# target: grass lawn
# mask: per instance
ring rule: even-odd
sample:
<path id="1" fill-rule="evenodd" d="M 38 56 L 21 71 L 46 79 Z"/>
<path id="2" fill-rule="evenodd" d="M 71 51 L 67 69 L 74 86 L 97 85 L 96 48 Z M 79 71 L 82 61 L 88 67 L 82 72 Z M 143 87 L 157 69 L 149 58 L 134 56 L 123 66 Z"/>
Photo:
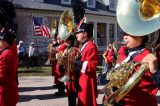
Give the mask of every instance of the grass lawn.
<path id="1" fill-rule="evenodd" d="M 33 68 L 19 67 L 18 70 L 18 76 L 51 76 L 52 72 L 51 70 L 51 66 L 40 66 L 42 67 Z M 102 66 L 98 66 L 97 69 L 97 73 L 100 73 L 103 67 Z"/>
<path id="2" fill-rule="evenodd" d="M 43 66 L 35 68 L 30 68 L 22 67 L 18 68 L 18 76 L 50 76 L 52 74 L 51 67 L 49 66 Z"/>

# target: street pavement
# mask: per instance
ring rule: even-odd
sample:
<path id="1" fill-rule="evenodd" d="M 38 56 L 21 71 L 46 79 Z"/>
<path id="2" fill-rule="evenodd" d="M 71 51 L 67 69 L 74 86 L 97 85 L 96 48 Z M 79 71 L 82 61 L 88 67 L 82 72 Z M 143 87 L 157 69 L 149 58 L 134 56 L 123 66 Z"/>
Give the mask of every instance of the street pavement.
<path id="1" fill-rule="evenodd" d="M 49 77 L 40 77 L 35 76 L 31 77 L 19 77 L 19 91 L 20 99 L 17 105 L 18 106 L 67 106 L 68 101 L 66 96 L 61 97 L 57 97 L 53 94 L 58 91 L 56 90 L 58 89 L 53 89 L 53 84 L 54 80 L 53 77 L 47 76 Z M 97 100 L 98 106 L 103 106 L 102 103 L 103 94 L 99 94 Z M 157 96 L 159 105 L 157 106 L 160 106 L 160 92 L 158 92 Z M 103 86 L 98 85 L 98 89 L 99 89 L 103 88 Z"/>

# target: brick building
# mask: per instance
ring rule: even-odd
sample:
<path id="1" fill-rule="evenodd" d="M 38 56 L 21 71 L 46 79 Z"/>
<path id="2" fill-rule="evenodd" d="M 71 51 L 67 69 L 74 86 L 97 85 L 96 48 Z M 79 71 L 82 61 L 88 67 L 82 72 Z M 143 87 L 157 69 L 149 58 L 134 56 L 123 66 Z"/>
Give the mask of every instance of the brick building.
<path id="1" fill-rule="evenodd" d="M 51 25 L 52 20 L 55 19 L 58 21 L 60 16 L 65 9 L 69 9 L 74 1 L 75 0 L 13 0 L 14 5 L 15 3 L 17 15 L 18 30 L 17 37 L 18 35 L 17 41 L 22 40 L 26 41 L 26 47 L 28 47 L 30 42 L 32 41 L 36 42 L 39 48 L 39 52 L 42 53 L 46 53 L 47 51 L 46 46 L 47 48 L 48 42 L 48 38 L 34 36 L 33 27 L 32 16 L 37 17 L 42 21 L 44 25 L 50 27 Z M 87 21 L 91 24 L 93 25 L 93 39 L 95 43 L 98 47 L 99 51 L 103 51 L 108 43 L 114 41 L 121 39 L 118 35 L 118 28 L 117 24 L 115 11 L 116 5 L 117 0 L 88 0 L 86 3 L 86 13 Z"/>

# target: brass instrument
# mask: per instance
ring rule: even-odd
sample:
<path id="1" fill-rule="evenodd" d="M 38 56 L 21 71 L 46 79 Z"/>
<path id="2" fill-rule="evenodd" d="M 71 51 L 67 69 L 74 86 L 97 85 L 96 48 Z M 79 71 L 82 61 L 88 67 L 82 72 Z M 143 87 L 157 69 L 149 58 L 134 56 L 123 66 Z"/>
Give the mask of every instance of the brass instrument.
<path id="1" fill-rule="evenodd" d="M 50 64 L 51 58 L 51 44 L 49 44 L 47 48 L 48 48 L 49 53 L 47 61 L 45 64 L 46 65 L 50 65 L 51 63 Z"/>
<path id="2" fill-rule="evenodd" d="M 58 30 L 60 38 L 60 39 L 65 40 L 69 37 L 73 30 L 74 27 L 75 29 L 74 25 L 74 21 L 73 16 L 74 18 L 73 13 L 73 11 L 71 10 L 65 10 L 61 16 L 59 21 Z"/>
<path id="3" fill-rule="evenodd" d="M 60 39 L 64 40 L 64 41 L 68 39 L 68 38 L 72 33 L 76 32 L 77 28 L 77 27 L 74 22 L 74 15 L 72 10 L 65 10 L 62 14 L 59 21 L 58 30 L 59 35 Z M 80 53 L 79 51 L 76 51 L 75 47 L 70 48 L 69 49 L 67 48 L 64 52 L 59 55 L 58 62 L 59 65 L 63 65 L 65 67 L 66 71 L 65 77 L 64 75 L 61 79 L 60 77 L 59 79 L 61 82 L 65 82 L 72 81 L 70 77 L 69 78 L 70 71 L 74 69 L 74 62 L 77 54 L 81 54 Z"/>
<path id="4" fill-rule="evenodd" d="M 153 32 L 159 29 L 160 27 L 159 20 L 160 22 L 160 1 L 158 0 L 124 0 L 118 0 L 117 7 L 116 16 L 117 14 L 117 20 L 119 25 L 123 31 L 129 33 L 127 34 L 139 36 L 151 34 Z M 127 21 L 128 20 L 130 21 Z"/>
<path id="5" fill-rule="evenodd" d="M 47 48 L 48 48 L 49 55 L 48 56 L 47 63 L 46 61 L 45 65 L 50 65 L 52 63 L 50 62 L 56 60 L 56 54 L 57 50 L 56 49 L 55 44 L 54 44 L 51 42 L 50 42 Z"/>
<path id="6" fill-rule="evenodd" d="M 103 91 L 100 91 L 105 93 L 105 98 L 104 105 L 107 106 L 113 105 L 113 104 L 118 102 L 133 88 L 140 80 L 146 71 L 148 66 L 148 64 L 147 63 L 143 63 L 139 69 L 135 72 L 134 73 L 134 68 L 141 63 L 132 64 L 134 63 L 125 63 L 123 64 L 122 64 L 118 67 L 111 70 L 108 74 L 108 79 L 111 81 L 101 90 Z"/>
<path id="7" fill-rule="evenodd" d="M 139 0 L 140 4 L 140 8 L 139 12 L 140 10 L 139 14 L 141 19 L 147 21 L 152 20 L 160 16 L 160 1 L 158 0 Z"/>
<path id="8" fill-rule="evenodd" d="M 65 74 L 63 77 L 58 79 L 58 80 L 62 82 L 66 82 L 73 81 L 71 77 L 70 79 L 70 71 L 71 73 L 74 69 L 74 63 L 75 59 L 79 57 L 80 56 L 80 52 L 77 48 L 73 47 L 72 46 L 69 50 L 68 47 L 64 52 L 60 54 L 60 59 L 58 59 L 58 63 L 59 65 L 63 65 L 65 68 L 66 73 Z"/>
<path id="9" fill-rule="evenodd" d="M 58 53 L 57 60 L 58 65 L 63 65 L 63 61 L 65 60 L 67 56 L 66 57 L 67 54 L 63 51 L 62 51 Z"/>
<path id="10" fill-rule="evenodd" d="M 119 55 L 116 55 L 119 63 L 119 66 L 114 68 L 110 71 L 109 71 L 107 75 L 107 79 L 110 80 L 101 91 L 102 92 L 105 94 L 105 98 L 104 103 L 105 106 L 109 106 L 120 101 L 140 80 L 144 74 L 147 70 L 148 68 L 148 64 L 146 63 L 132 63 L 134 62 L 125 63 L 121 62 L 121 61 L 118 56 Z M 119 42 L 117 43 L 113 43 L 113 48 L 115 52 L 115 54 L 117 54 L 116 44 L 124 44 L 124 42 Z M 136 69 L 134 68 L 138 66 L 141 65 L 139 69 L 137 71 L 133 70 Z"/>

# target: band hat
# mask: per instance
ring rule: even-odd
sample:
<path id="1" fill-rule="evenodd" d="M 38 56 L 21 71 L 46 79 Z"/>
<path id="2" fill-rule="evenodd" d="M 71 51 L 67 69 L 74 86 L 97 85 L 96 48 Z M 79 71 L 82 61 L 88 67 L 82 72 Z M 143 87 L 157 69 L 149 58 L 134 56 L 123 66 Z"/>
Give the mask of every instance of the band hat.
<path id="1" fill-rule="evenodd" d="M 17 30 L 17 25 L 14 20 L 15 20 L 16 15 L 15 10 L 15 9 L 12 3 L 8 1 L 0 1 L 0 39 L 6 41 L 7 43 L 11 45 L 14 41 L 16 37 L 15 35 Z"/>
<path id="2" fill-rule="evenodd" d="M 19 42 L 19 44 L 23 44 L 24 43 L 21 39 Z"/>
<path id="3" fill-rule="evenodd" d="M 31 45 L 34 45 L 36 43 L 32 42 L 31 41 Z"/>
<path id="4" fill-rule="evenodd" d="M 82 23 L 80 27 L 77 29 L 76 34 L 83 32 L 85 32 L 86 24 L 84 23 Z"/>

